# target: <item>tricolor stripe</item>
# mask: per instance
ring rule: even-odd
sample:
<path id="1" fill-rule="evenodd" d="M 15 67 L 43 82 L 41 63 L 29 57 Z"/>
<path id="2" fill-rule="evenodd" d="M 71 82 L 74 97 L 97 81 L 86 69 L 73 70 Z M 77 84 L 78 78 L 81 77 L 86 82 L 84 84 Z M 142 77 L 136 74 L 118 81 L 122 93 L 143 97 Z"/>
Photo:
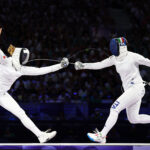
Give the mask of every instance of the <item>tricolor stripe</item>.
<path id="1" fill-rule="evenodd" d="M 122 37 L 118 38 L 115 39 L 117 40 L 119 44 L 126 44 L 125 41 L 126 40 Z"/>
<path id="2" fill-rule="evenodd" d="M 123 37 L 121 37 L 122 42 L 124 43 L 125 42 Z"/>

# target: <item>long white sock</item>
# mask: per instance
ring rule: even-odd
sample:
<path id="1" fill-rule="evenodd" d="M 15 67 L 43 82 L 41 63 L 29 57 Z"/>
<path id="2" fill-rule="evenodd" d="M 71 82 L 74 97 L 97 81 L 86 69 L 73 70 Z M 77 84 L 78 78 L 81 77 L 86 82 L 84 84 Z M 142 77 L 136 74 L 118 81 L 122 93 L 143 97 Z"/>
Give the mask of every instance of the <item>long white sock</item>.
<path id="1" fill-rule="evenodd" d="M 108 118 L 106 122 L 104 127 L 101 132 L 102 136 L 104 136 L 104 138 L 116 123 L 118 118 L 118 112 L 111 110 Z"/>
<path id="2" fill-rule="evenodd" d="M 20 118 L 20 119 L 23 125 L 32 132 L 38 137 L 42 134 L 42 131 L 40 131 L 30 118 L 25 114 Z"/>

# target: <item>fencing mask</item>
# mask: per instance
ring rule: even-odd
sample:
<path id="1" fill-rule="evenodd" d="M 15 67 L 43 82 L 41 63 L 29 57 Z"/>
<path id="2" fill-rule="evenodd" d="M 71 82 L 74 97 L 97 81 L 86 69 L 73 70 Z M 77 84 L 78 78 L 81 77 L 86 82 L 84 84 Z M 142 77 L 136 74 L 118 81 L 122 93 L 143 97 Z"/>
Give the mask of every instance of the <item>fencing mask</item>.
<path id="1" fill-rule="evenodd" d="M 127 41 L 124 37 L 120 37 L 118 38 L 114 38 L 110 41 L 110 45 L 108 46 L 110 46 L 110 50 L 113 55 L 116 56 L 120 57 L 121 56 L 125 53 L 127 52 Z"/>
<path id="2" fill-rule="evenodd" d="M 27 63 L 28 62 L 30 53 L 28 49 L 26 48 L 15 48 L 13 53 L 12 54 L 12 58 L 13 66 L 17 69 L 15 70 L 20 70 L 21 66 Z"/>

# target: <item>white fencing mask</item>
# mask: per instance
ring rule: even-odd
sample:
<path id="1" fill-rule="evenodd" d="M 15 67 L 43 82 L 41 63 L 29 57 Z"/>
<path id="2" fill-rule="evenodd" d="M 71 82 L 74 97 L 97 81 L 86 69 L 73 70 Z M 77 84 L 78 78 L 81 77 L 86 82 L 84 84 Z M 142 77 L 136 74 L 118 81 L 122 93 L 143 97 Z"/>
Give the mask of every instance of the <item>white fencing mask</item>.
<path id="1" fill-rule="evenodd" d="M 21 66 L 27 63 L 29 59 L 30 53 L 28 49 L 26 48 L 15 48 L 14 53 L 13 51 L 12 58 L 13 66 L 14 66 L 16 70 L 20 70 Z"/>

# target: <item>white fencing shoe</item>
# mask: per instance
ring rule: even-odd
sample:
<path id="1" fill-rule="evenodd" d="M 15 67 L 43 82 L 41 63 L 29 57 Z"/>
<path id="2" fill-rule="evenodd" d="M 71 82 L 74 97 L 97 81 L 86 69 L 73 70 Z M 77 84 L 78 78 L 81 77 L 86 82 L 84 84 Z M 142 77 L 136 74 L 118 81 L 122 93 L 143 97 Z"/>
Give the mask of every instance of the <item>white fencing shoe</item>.
<path id="1" fill-rule="evenodd" d="M 99 129 L 95 129 L 94 133 L 87 133 L 88 138 L 92 141 L 94 142 L 98 142 L 104 144 L 102 143 L 106 143 L 106 137 L 102 137 L 101 131 L 100 133 L 98 130 Z"/>
<path id="2" fill-rule="evenodd" d="M 50 140 L 54 137 L 56 137 L 54 136 L 58 133 L 56 131 L 52 131 L 51 133 L 49 128 L 48 130 L 42 133 L 38 138 L 38 139 L 40 143 L 44 143 Z"/>

